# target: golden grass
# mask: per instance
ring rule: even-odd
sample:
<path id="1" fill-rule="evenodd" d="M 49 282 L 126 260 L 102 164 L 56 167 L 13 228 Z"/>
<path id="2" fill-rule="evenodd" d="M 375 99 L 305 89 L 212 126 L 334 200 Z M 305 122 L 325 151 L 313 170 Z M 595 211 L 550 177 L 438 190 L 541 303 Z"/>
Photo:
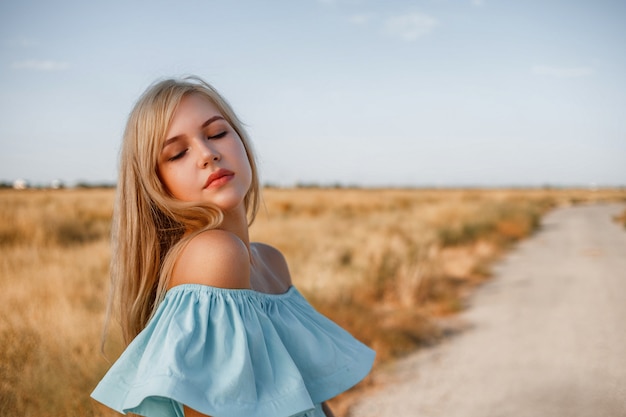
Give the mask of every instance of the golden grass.
<path id="1" fill-rule="evenodd" d="M 88 388 L 108 366 L 99 353 L 99 343 L 106 290 L 109 257 L 108 234 L 111 213 L 112 191 L 64 191 L 28 191 L 24 192 L 4 191 L 0 194 L 0 283 L 2 287 L 0 321 L 0 407 L 2 416 L 82 416 L 97 415 L 94 406 L 88 397 Z"/>
<path id="2" fill-rule="evenodd" d="M 251 231 L 251 238 L 270 243 L 285 252 L 295 284 L 322 311 L 378 351 L 378 363 L 389 361 L 422 345 L 435 342 L 443 334 L 436 318 L 462 309 L 464 294 L 488 275 L 490 262 L 504 249 L 535 230 L 543 213 L 556 205 L 605 200 L 626 201 L 626 190 L 438 190 L 270 189 L 265 191 L 265 205 Z M 107 416 L 118 415 L 90 400 L 88 395 L 109 366 L 100 353 L 100 340 L 108 283 L 109 246 L 108 237 L 114 190 L 96 190 L 0 191 L 0 333 L 0 416 Z M 333 403 L 338 415 L 346 415 L 352 394 L 348 394 Z M 114 359 L 120 351 L 119 334 L 114 331 L 106 352 Z"/>
<path id="3" fill-rule="evenodd" d="M 615 217 L 614 220 L 624 226 L 625 229 L 626 227 L 626 210 L 623 211 L 623 212 Z"/>

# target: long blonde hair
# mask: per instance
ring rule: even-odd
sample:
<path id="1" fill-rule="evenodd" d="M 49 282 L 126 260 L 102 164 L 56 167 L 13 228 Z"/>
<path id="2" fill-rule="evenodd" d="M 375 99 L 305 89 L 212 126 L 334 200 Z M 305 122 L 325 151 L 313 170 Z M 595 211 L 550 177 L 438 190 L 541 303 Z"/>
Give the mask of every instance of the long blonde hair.
<path id="1" fill-rule="evenodd" d="M 223 214 L 217 207 L 178 201 L 171 197 L 157 176 L 157 160 L 168 129 L 178 105 L 184 97 L 192 93 L 202 95 L 212 102 L 241 138 L 251 167 L 252 175 L 251 186 L 244 199 L 249 225 L 253 221 L 259 206 L 259 178 L 250 142 L 241 122 L 225 99 L 211 86 L 196 76 L 179 80 L 169 79 L 155 83 L 144 92 L 135 105 L 129 116 L 124 135 L 120 158 L 119 175 L 112 230 L 111 289 L 107 311 L 107 326 L 113 314 L 119 316 L 124 344 L 128 344 L 145 326 L 164 296 L 174 263 L 186 243 L 199 232 L 218 227 L 223 219 Z M 195 233 L 183 235 L 188 229 Z"/>

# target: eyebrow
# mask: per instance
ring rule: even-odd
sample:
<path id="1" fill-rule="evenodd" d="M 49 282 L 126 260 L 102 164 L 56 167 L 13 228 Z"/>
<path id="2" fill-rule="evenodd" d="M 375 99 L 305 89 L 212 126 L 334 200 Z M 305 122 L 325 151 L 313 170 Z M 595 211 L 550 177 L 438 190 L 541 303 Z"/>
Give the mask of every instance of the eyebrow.
<path id="1" fill-rule="evenodd" d="M 217 115 L 210 118 L 204 122 L 201 126 L 202 130 L 214 122 L 218 120 L 224 120 L 223 116 Z M 172 137 L 166 140 L 165 141 L 162 148 L 163 149 L 172 143 L 186 136 L 183 134 Z"/>

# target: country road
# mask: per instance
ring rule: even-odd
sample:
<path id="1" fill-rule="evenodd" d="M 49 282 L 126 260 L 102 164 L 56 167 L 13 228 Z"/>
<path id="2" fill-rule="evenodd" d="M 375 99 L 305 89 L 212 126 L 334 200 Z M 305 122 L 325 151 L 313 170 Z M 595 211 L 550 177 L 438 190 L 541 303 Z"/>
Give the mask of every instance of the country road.
<path id="1" fill-rule="evenodd" d="M 387 383 L 353 406 L 351 417 L 545 417 L 626 417 L 626 230 L 612 221 L 612 217 L 624 210 L 624 205 L 611 204 L 568 207 L 553 211 L 544 218 L 541 231 L 518 246 L 494 268 L 494 278 L 475 292 L 467 310 L 458 318 L 466 325 L 464 330 L 435 347 L 423 350 L 399 362 L 378 377 Z"/>

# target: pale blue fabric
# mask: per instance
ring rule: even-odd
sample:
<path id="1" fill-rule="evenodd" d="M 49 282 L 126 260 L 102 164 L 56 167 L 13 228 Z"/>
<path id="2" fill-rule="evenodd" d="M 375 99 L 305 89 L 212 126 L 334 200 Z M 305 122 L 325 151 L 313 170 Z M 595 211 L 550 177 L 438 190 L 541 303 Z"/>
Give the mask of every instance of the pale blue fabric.
<path id="1" fill-rule="evenodd" d="M 182 404 L 214 417 L 287 417 L 291 416 L 324 417 L 320 404 L 353 386 L 368 374 L 376 354 L 334 323 L 317 312 L 293 286 L 285 294 L 268 294 L 245 289 L 225 289 L 195 284 L 184 284 L 171 289 L 144 330 L 130 344 L 92 393 L 92 397 L 119 412 L 130 412 L 151 417 L 183 417 Z"/>

